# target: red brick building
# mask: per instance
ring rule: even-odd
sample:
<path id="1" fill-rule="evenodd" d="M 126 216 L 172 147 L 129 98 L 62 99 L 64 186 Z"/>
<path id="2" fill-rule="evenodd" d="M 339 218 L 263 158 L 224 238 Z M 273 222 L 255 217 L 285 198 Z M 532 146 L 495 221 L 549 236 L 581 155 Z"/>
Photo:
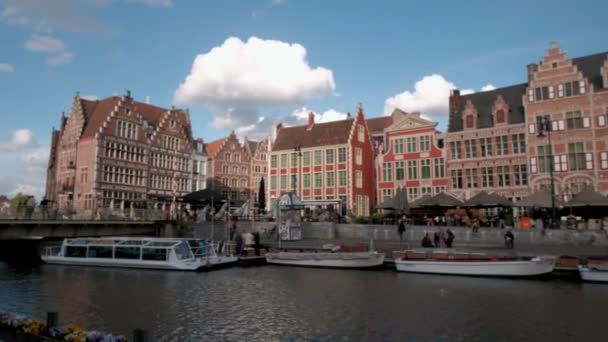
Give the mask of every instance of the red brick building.
<path id="1" fill-rule="evenodd" d="M 268 194 L 269 200 L 277 200 L 282 193 L 294 190 L 304 200 L 340 200 L 356 215 L 369 217 L 371 209 L 375 204 L 373 171 L 373 148 L 363 111 L 360 106 L 354 118 L 324 123 L 314 123 L 314 114 L 310 113 L 307 125 L 291 127 L 278 126 L 270 154 Z"/>
<path id="2" fill-rule="evenodd" d="M 207 171 L 208 188 L 219 191 L 227 198 L 229 197 L 233 201 L 243 201 L 249 199 L 251 194 L 250 180 L 251 158 L 247 148 L 239 141 L 233 131 L 229 136 L 211 142 L 206 145 L 208 170 Z"/>
<path id="3" fill-rule="evenodd" d="M 170 203 L 174 196 L 184 195 L 190 191 L 192 142 L 189 112 L 173 108 L 167 109 L 135 101 L 128 90 L 122 97 L 114 96 L 105 99 L 93 101 L 82 99 L 77 92 L 73 100 L 70 115 L 62 120 L 61 129 L 53 134 L 49 172 L 56 181 L 47 183 L 47 195 L 56 202 L 59 208 L 70 206 L 80 209 L 145 207 L 152 202 Z"/>
<path id="4" fill-rule="evenodd" d="M 553 42 L 540 63 L 528 65 L 528 85 L 525 92 L 524 100 L 526 111 L 528 146 L 528 156 L 530 160 L 530 188 L 535 189 L 542 187 L 550 189 L 550 167 L 554 169 L 554 181 L 556 193 L 567 199 L 587 185 L 605 194 L 608 192 L 608 52 L 571 59 Z M 538 136 L 541 121 L 546 121 L 543 137 Z M 551 130 L 549 143 L 547 128 Z"/>
<path id="5" fill-rule="evenodd" d="M 422 195 L 432 195 L 444 192 L 447 188 L 448 181 L 445 170 L 445 156 L 442 138 L 435 129 L 437 123 L 426 120 L 420 117 L 420 113 L 406 113 L 396 108 L 391 115 L 391 124 L 383 130 L 384 134 L 383 142 L 384 147 L 376 159 L 376 173 L 377 195 L 378 201 L 382 202 L 394 196 L 398 187 L 405 187 L 410 201 Z"/>
<path id="6" fill-rule="evenodd" d="M 258 142 L 246 140 L 244 144 L 251 159 L 250 191 L 256 203 L 258 199 L 259 188 L 261 179 L 264 178 L 265 185 L 265 189 L 268 189 L 268 168 L 269 160 L 268 156 L 269 152 L 270 137 Z"/>

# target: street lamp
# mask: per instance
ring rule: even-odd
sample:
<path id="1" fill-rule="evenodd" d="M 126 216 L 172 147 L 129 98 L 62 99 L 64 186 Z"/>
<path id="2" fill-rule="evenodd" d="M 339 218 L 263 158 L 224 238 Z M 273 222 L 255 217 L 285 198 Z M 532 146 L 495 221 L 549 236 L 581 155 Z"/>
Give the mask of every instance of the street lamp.
<path id="1" fill-rule="evenodd" d="M 550 153 L 549 154 L 549 167 L 550 177 L 551 199 L 551 228 L 556 228 L 557 220 L 557 215 L 555 203 L 555 191 L 554 170 L 553 149 L 551 141 L 551 133 L 552 129 L 551 124 L 549 117 L 541 117 L 539 124 L 539 128 L 537 138 L 545 138 L 544 132 L 547 131 L 547 136 Z"/>

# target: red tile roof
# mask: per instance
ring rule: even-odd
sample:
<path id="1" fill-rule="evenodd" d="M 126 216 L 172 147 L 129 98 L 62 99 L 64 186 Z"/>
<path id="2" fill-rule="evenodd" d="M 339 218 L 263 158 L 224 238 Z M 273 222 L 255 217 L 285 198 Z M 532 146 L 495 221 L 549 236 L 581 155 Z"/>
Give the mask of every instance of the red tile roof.
<path id="1" fill-rule="evenodd" d="M 382 116 L 384 117 L 379 117 L 367 119 L 366 121 L 370 134 L 384 132 L 382 131 L 393 123 L 392 116 Z"/>
<path id="2" fill-rule="evenodd" d="M 221 146 L 228 138 L 229 137 L 226 137 L 210 142 L 206 144 L 206 148 L 207 154 L 209 158 L 215 158 L 216 154 L 218 153 Z"/>
<path id="3" fill-rule="evenodd" d="M 343 144 L 347 143 L 353 125 L 354 119 L 350 118 L 343 120 L 335 121 L 324 123 L 315 123 L 309 131 L 308 125 L 281 128 L 278 132 L 277 137 L 272 148 L 273 151 L 284 150 L 292 150 L 296 146 L 303 148 L 322 146 L 329 145 Z"/>

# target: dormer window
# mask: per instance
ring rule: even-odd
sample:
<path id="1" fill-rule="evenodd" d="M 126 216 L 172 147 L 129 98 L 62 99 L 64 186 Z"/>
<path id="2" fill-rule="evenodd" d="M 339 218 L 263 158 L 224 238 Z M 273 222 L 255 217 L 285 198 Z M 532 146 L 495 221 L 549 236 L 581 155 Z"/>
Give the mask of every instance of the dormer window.
<path id="1" fill-rule="evenodd" d="M 176 127 L 176 121 L 175 120 L 171 120 L 171 127 L 174 128 Z"/>
<path id="2" fill-rule="evenodd" d="M 557 68 L 558 64 L 557 62 L 553 62 L 552 64 L 552 68 L 555 68 L 553 69 Z"/>
<path id="3" fill-rule="evenodd" d="M 465 127 L 468 128 L 474 128 L 474 119 L 473 115 L 469 114 L 471 115 L 467 115 L 465 121 Z"/>
<path id="4" fill-rule="evenodd" d="M 505 121 L 505 114 L 504 110 L 498 110 L 496 113 L 496 123 L 504 123 Z"/>

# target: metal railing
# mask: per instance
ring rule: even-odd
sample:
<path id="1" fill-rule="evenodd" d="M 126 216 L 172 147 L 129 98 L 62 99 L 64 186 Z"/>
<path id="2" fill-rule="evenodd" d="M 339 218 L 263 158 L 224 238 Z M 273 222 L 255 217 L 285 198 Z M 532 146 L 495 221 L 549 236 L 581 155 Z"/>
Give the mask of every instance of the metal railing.
<path id="1" fill-rule="evenodd" d="M 111 209 L 107 208 L 94 210 L 89 209 L 85 210 L 78 210 L 67 208 L 60 209 L 39 207 L 34 208 L 20 207 L 5 207 L 0 209 L 0 221 L 14 220 L 35 221 L 73 221 L 77 220 L 96 221 L 154 221 L 169 220 L 170 216 L 167 212 L 159 209 Z"/>

